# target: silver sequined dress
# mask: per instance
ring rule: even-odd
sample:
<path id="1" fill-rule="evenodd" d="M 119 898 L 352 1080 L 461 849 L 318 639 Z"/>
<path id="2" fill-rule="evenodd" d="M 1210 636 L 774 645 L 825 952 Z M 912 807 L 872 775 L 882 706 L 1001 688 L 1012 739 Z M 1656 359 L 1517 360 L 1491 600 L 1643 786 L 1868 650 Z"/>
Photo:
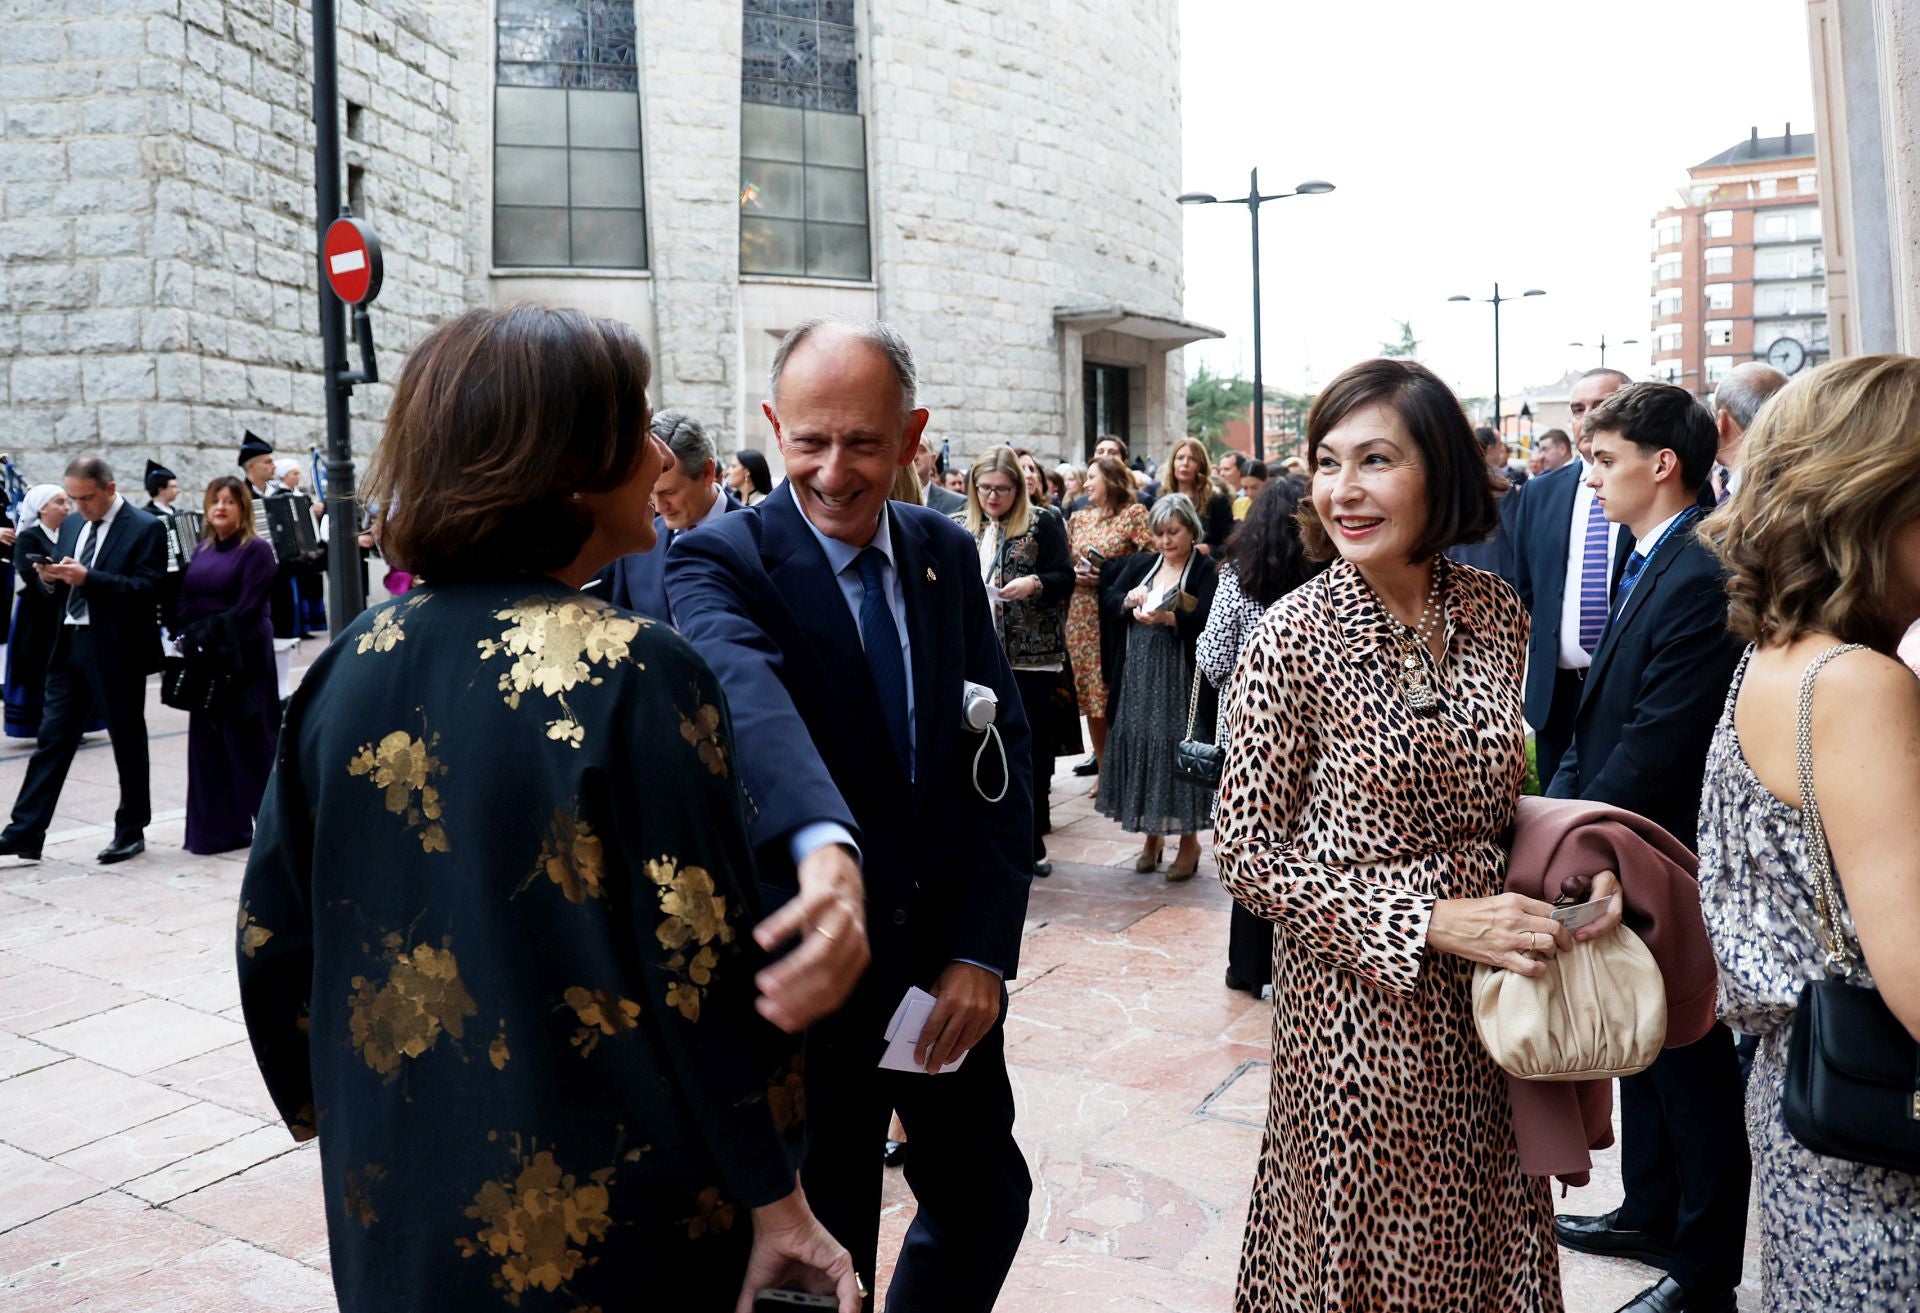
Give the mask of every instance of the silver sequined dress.
<path id="1" fill-rule="evenodd" d="M 1707 758 L 1699 827 L 1701 898 L 1720 973 L 1719 1014 L 1733 1029 L 1762 1038 L 1747 1089 L 1746 1110 L 1761 1221 L 1763 1310 L 1820 1313 L 1909 1313 L 1920 1305 L 1920 1177 L 1818 1155 L 1802 1146 L 1787 1130 L 1780 1106 L 1795 1008 L 1804 983 L 1827 974 L 1799 811 L 1776 798 L 1753 774 L 1734 731 L 1733 708 L 1752 653 L 1750 648 L 1736 674 Z M 1853 979 L 1868 982 L 1863 966 Z"/>

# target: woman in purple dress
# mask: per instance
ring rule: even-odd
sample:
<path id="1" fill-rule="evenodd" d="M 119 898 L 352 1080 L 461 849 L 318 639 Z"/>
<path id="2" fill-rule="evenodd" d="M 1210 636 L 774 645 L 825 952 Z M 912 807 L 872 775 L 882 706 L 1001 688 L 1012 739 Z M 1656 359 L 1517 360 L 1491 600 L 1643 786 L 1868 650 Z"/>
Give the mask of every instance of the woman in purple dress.
<path id="1" fill-rule="evenodd" d="M 223 653 L 231 682 L 211 710 L 192 712 L 189 726 L 186 850 L 206 855 L 248 846 L 275 754 L 278 724 L 277 694 L 269 604 L 277 563 L 273 548 L 255 533 L 250 491 L 240 479 L 222 476 L 209 485 L 205 500 L 206 532 L 182 577 L 177 626 L 193 646 Z"/>

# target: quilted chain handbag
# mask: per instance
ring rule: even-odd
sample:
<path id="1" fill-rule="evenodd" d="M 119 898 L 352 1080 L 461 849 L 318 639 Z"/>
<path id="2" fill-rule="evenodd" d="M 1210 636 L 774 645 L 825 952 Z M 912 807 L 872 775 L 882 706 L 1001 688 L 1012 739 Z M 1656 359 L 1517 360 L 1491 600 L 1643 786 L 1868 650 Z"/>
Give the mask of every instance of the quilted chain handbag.
<path id="1" fill-rule="evenodd" d="M 1783 1092 L 1783 1116 L 1790 1134 L 1817 1154 L 1909 1173 L 1920 1172 L 1920 1047 L 1891 1012 L 1875 988 L 1846 979 L 1861 964 L 1854 945 L 1841 928 L 1841 901 L 1812 779 L 1811 715 L 1814 679 L 1827 662 L 1860 646 L 1840 645 L 1821 653 L 1803 677 L 1797 710 L 1796 751 L 1808 863 L 1815 887 L 1815 906 L 1831 977 L 1809 981 L 1803 988 L 1794 1019 Z"/>
<path id="2" fill-rule="evenodd" d="M 1196 661 L 1186 733 L 1177 745 L 1173 773 L 1178 780 L 1215 792 L 1219 787 L 1223 765 L 1224 751 L 1215 743 L 1195 738 L 1200 682 L 1204 676 Z"/>

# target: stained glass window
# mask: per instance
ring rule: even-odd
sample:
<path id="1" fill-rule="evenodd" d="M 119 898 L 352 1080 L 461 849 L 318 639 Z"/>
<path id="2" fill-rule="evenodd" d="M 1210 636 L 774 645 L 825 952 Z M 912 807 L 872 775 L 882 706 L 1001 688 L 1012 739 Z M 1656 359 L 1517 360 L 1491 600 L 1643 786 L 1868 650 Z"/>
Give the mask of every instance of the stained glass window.
<path id="1" fill-rule="evenodd" d="M 861 280 L 871 278 L 864 119 L 859 112 L 854 0 L 744 0 L 741 156 L 741 271 L 747 273 Z"/>
<path id="2" fill-rule="evenodd" d="M 645 268 L 647 261 L 634 8 L 632 0 L 498 0 L 495 119 L 494 262 L 496 266 Z"/>

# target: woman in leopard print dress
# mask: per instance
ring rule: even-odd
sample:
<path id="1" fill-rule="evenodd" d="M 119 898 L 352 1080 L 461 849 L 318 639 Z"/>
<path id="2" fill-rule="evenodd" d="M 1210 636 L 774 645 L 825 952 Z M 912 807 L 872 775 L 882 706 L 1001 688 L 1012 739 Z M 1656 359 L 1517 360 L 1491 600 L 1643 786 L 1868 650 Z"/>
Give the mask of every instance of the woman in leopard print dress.
<path id="1" fill-rule="evenodd" d="M 1503 1076 L 1476 1037 L 1469 984 L 1476 959 L 1532 975 L 1571 942 L 1539 901 L 1503 894 L 1503 843 L 1525 773 L 1521 683 L 1529 620 L 1516 595 L 1499 577 L 1442 560 L 1445 547 L 1485 536 L 1496 518 L 1491 487 L 1457 400 L 1420 365 L 1383 359 L 1354 367 L 1321 393 L 1307 425 L 1313 515 L 1302 519 L 1309 551 L 1342 559 L 1270 607 L 1246 649 L 1236 682 L 1215 840 L 1223 883 L 1243 906 L 1275 923 L 1273 1072 L 1269 1111 L 1240 1269 L 1237 1311 L 1300 1310 L 1556 1313 L 1562 1306 L 1548 1182 L 1521 1174 Z"/>

